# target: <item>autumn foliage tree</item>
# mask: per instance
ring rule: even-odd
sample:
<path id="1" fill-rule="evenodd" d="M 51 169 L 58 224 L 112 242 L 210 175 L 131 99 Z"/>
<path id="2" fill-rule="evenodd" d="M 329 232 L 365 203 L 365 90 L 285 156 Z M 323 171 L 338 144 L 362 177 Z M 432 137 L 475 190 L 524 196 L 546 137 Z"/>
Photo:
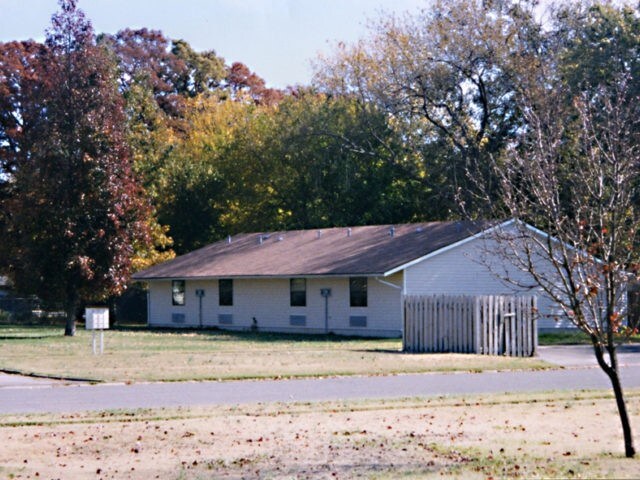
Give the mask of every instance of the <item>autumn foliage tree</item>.
<path id="1" fill-rule="evenodd" d="M 529 281 L 553 300 L 567 319 L 590 338 L 597 363 L 610 380 L 621 424 L 626 457 L 634 457 L 635 450 L 630 419 L 625 399 L 617 348 L 639 331 L 638 305 L 633 300 L 640 272 L 639 242 L 640 220 L 638 189 L 640 185 L 640 121 L 637 56 L 639 46 L 637 13 L 628 7 L 617 9 L 605 4 L 579 4 L 560 9 L 556 14 L 555 51 L 548 58 L 558 69 L 538 90 L 521 89 L 516 99 L 521 106 L 525 126 L 503 154 L 492 159 L 490 165 L 500 184 L 499 195 L 490 192 L 485 178 L 476 178 L 490 215 L 511 217 L 520 220 L 515 229 L 496 233 L 497 250 L 505 261 L 526 274 Z M 526 226 L 525 222 L 546 231 L 546 236 Z"/>
<path id="2" fill-rule="evenodd" d="M 123 291 L 129 277 L 134 242 L 145 243 L 147 238 L 145 218 L 149 210 L 133 175 L 124 130 L 126 123 L 122 98 L 118 91 L 114 65 L 106 51 L 96 45 L 92 26 L 73 0 L 60 0 L 60 11 L 54 15 L 43 46 L 30 42 L 1 44 L 0 99 L 3 115 L 0 131 L 2 158 L 2 209 L 4 213 L 2 239 L 6 255 L 3 260 L 19 292 L 34 294 L 48 304 L 62 304 L 67 314 L 66 335 L 74 335 L 77 310 L 86 302 L 105 300 L 106 296 Z"/>
<path id="3" fill-rule="evenodd" d="M 630 421 L 624 397 L 617 351 L 619 344 L 638 332 L 638 320 L 627 293 L 634 288 L 638 275 L 638 233 L 640 229 L 637 190 L 640 183 L 640 132 L 638 98 L 628 101 L 627 81 L 623 77 L 612 85 L 604 85 L 575 98 L 575 123 L 553 101 L 549 109 L 531 108 L 526 111 L 530 127 L 525 135 L 523 148 L 511 151 L 506 161 L 494 165 L 504 194 L 499 199 L 487 197 L 487 204 L 498 207 L 493 213 L 507 211 L 510 216 L 544 229 L 549 235 L 542 235 L 521 223 L 513 230 L 496 233 L 497 250 L 505 261 L 528 275 L 532 283 L 554 300 L 567 318 L 591 340 L 597 362 L 611 381 L 621 422 L 626 456 L 633 457 L 635 453 Z"/>

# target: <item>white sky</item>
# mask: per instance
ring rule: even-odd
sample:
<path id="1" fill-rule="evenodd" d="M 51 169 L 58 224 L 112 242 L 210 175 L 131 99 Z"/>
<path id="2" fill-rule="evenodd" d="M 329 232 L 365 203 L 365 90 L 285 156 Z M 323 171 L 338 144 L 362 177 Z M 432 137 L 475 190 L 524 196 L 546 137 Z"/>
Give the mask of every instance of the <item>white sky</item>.
<path id="1" fill-rule="evenodd" d="M 79 0 L 79 7 L 84 10 L 97 32 L 113 33 L 126 27 L 160 29 L 168 38 L 183 39 L 198 51 L 213 49 L 229 63 L 236 61 L 243 62 L 266 80 L 269 86 L 278 87 L 309 83 L 311 75 L 311 62 L 319 52 L 330 52 L 337 41 L 350 43 L 366 35 L 368 21 L 377 18 L 386 12 L 416 12 L 428 5 L 428 0 Z M 42 40 L 51 16 L 58 8 L 57 0 L 0 0 L 0 41 L 29 39 Z"/>

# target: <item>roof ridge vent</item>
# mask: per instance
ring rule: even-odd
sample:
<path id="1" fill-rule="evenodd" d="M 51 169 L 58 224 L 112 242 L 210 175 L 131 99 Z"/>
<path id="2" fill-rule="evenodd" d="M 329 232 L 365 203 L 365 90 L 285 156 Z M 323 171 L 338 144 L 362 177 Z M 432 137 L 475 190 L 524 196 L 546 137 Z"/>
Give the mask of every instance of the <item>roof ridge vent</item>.
<path id="1" fill-rule="evenodd" d="M 259 237 L 259 244 L 263 244 L 265 240 L 269 239 L 271 235 L 269 234 L 260 234 Z"/>

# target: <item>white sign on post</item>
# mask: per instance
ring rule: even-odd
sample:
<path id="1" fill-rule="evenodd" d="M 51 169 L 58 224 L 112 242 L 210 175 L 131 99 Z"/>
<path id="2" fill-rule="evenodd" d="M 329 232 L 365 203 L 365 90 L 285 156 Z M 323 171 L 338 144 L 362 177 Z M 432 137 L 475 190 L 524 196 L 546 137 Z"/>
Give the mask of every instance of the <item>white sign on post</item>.
<path id="1" fill-rule="evenodd" d="M 85 309 L 85 324 L 87 330 L 92 330 L 92 341 L 93 353 L 97 355 L 96 342 L 96 330 L 100 330 L 100 353 L 102 354 L 104 350 L 104 330 L 109 328 L 109 312 L 108 308 L 100 307 L 89 307 Z"/>

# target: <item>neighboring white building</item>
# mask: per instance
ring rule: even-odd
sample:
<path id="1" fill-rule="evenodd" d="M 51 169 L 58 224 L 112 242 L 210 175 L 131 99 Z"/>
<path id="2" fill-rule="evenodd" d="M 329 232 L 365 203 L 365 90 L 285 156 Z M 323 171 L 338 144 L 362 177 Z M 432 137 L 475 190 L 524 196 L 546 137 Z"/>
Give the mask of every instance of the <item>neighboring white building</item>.
<path id="1" fill-rule="evenodd" d="M 149 283 L 148 324 L 155 327 L 216 327 L 230 329 L 258 329 L 262 331 L 313 333 L 331 332 L 343 335 L 398 337 L 402 335 L 402 294 L 441 294 L 464 295 L 487 294 L 539 294 L 540 328 L 546 329 L 571 326 L 559 316 L 551 303 L 534 290 L 516 287 L 503 281 L 486 266 L 488 222 L 457 221 L 326 229 L 244 234 L 218 242 L 135 274 L 133 279 Z"/>

